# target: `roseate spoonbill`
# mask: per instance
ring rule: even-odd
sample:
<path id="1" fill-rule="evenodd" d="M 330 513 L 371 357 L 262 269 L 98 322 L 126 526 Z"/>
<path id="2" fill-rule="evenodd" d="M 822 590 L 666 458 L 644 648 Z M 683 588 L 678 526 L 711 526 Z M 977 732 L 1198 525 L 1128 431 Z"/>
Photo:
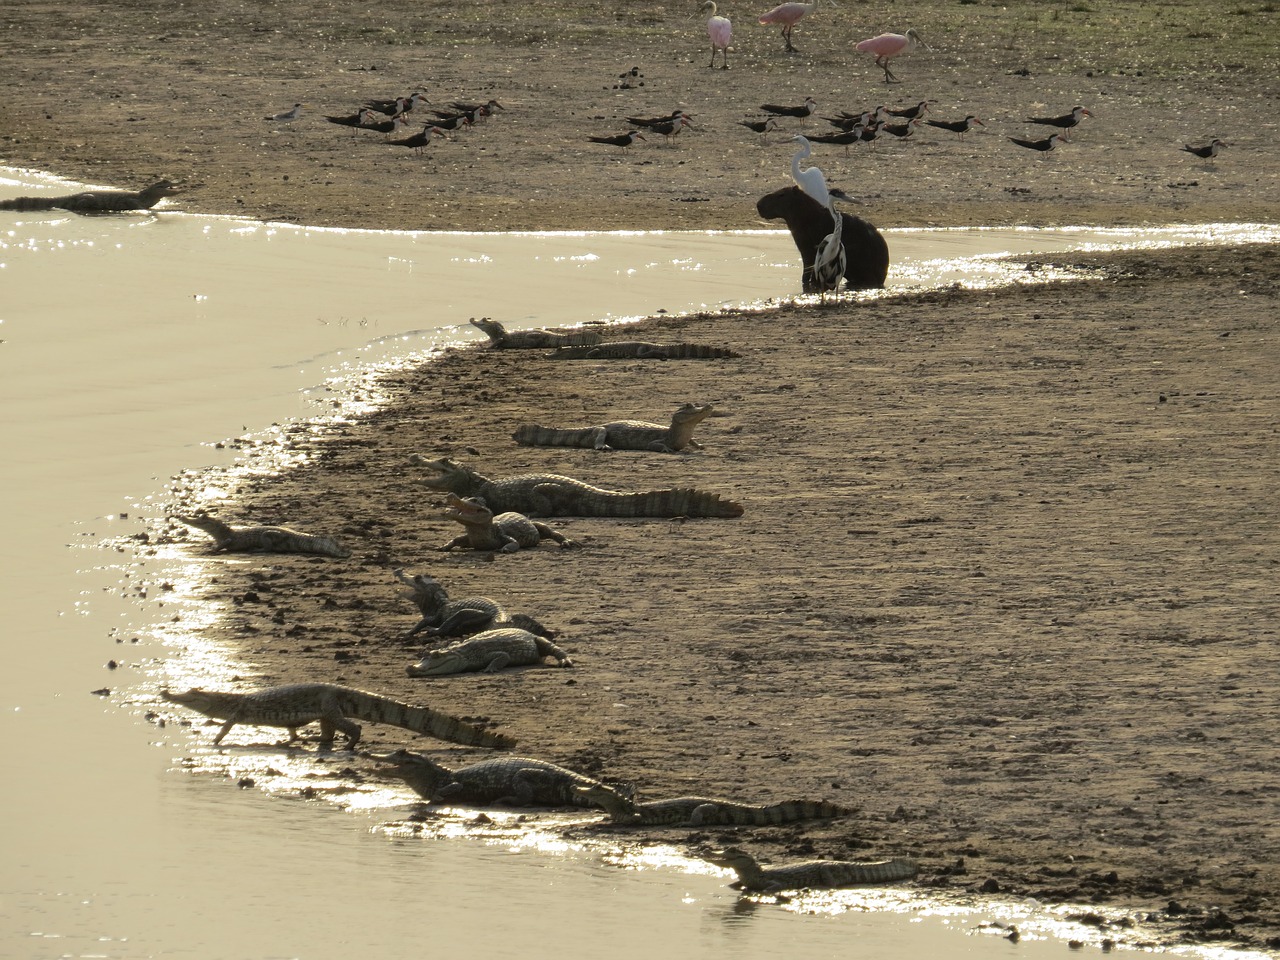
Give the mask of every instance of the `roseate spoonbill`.
<path id="1" fill-rule="evenodd" d="M 265 117 L 264 119 L 269 121 L 284 122 L 289 122 L 297 119 L 301 114 L 302 103 L 295 103 L 291 109 L 280 113 Z"/>
<path id="2" fill-rule="evenodd" d="M 786 47 L 786 52 L 797 52 L 792 44 L 791 36 L 794 26 L 803 18 L 814 11 L 820 4 L 816 2 L 788 2 L 780 4 L 759 17 L 758 24 L 765 25 L 780 24 Z M 832 6 L 836 6 L 834 0 L 829 0 Z"/>
<path id="3" fill-rule="evenodd" d="M 1028 117 L 1025 122 L 1058 127 L 1068 131 L 1080 123 L 1085 116 L 1092 116 L 1090 111 L 1082 106 L 1075 106 L 1069 114 L 1055 117 Z"/>
<path id="4" fill-rule="evenodd" d="M 883 69 L 885 82 L 899 82 L 890 69 L 889 62 L 894 58 L 911 52 L 917 44 L 930 49 L 913 27 L 907 30 L 905 34 L 887 33 L 858 42 L 854 48 L 859 52 L 875 54 L 875 63 Z"/>
<path id="5" fill-rule="evenodd" d="M 706 28 L 711 47 L 711 57 L 710 68 L 715 69 L 716 52 L 720 50 L 723 60 L 722 69 L 728 69 L 727 56 L 732 34 L 732 26 L 730 20 L 723 16 L 717 15 L 717 4 L 711 0 L 706 0 L 701 7 L 699 13 L 708 15 Z"/>
<path id="6" fill-rule="evenodd" d="M 636 139 L 645 139 L 642 134 L 638 131 L 633 130 L 621 135 L 600 137 L 594 136 L 587 137 L 590 142 L 617 146 L 625 149 L 631 146 Z"/>
<path id="7" fill-rule="evenodd" d="M 801 256 L 803 266 L 802 283 L 805 293 L 816 292 L 812 271 L 818 245 L 831 228 L 830 213 L 797 187 L 788 186 L 761 197 L 757 203 L 757 212 L 765 219 L 783 219 Z M 844 277 L 849 290 L 877 289 L 884 287 L 889 265 L 888 245 L 873 225 L 858 217 L 842 212 L 842 243 L 845 249 L 847 265 Z"/>
<path id="8" fill-rule="evenodd" d="M 801 106 L 789 106 L 770 104 L 761 105 L 761 109 L 776 116 L 785 116 L 806 118 L 814 113 L 817 108 L 817 102 L 811 97 L 807 97 Z"/>
<path id="9" fill-rule="evenodd" d="M 766 134 L 776 127 L 777 121 L 776 117 L 771 116 L 762 121 L 739 120 L 738 123 L 761 135 Z"/>
<path id="10" fill-rule="evenodd" d="M 963 120 L 957 121 L 940 121 L 929 119 L 925 119 L 925 123 L 935 127 L 957 133 L 961 137 L 972 128 L 973 124 L 986 126 L 980 119 L 973 115 L 968 115 Z"/>
<path id="11" fill-rule="evenodd" d="M 1221 148 L 1229 146 L 1229 144 L 1215 137 L 1208 145 L 1202 146 L 1194 146 L 1187 144 L 1183 145 L 1182 150 L 1190 153 L 1202 159 L 1211 159 L 1215 158 Z"/>
<path id="12" fill-rule="evenodd" d="M 1009 138 L 1011 142 L 1023 147 L 1045 153 L 1051 151 L 1066 139 L 1064 134 L 1055 133 L 1046 139 L 1033 141 L 1015 138 Z"/>

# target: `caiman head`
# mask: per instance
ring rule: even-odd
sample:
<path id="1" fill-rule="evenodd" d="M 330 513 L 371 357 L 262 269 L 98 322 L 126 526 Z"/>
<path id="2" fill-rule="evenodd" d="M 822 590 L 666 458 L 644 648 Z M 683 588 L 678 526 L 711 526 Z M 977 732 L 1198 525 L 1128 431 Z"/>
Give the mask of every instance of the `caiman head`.
<path id="1" fill-rule="evenodd" d="M 422 574 L 416 575 L 411 578 L 406 575 L 403 569 L 399 568 L 392 572 L 401 582 L 409 586 L 412 591 L 405 595 L 414 602 L 425 615 L 429 612 L 435 610 L 448 601 L 448 595 L 446 590 L 440 582 L 430 576 Z"/>
<path id="2" fill-rule="evenodd" d="M 691 428 L 713 413 L 714 407 L 710 404 L 704 404 L 684 403 L 673 415 L 673 421 L 679 425 Z"/>
<path id="3" fill-rule="evenodd" d="M 486 479 L 470 468 L 447 458 L 428 460 L 414 453 L 409 459 L 409 463 L 426 469 L 430 473 L 420 481 L 429 488 L 439 490 L 448 491 L 463 497 L 471 496 Z"/>
<path id="4" fill-rule="evenodd" d="M 502 324 L 487 317 L 480 318 L 471 318 L 469 322 L 487 335 L 492 340 L 499 341 L 506 335 L 506 331 Z"/>
<path id="5" fill-rule="evenodd" d="M 428 651 L 418 663 L 407 666 L 406 671 L 408 676 L 417 678 L 437 676 L 453 675 L 465 672 L 470 668 L 468 660 L 461 654 L 447 647 L 439 650 Z"/>
<path id="6" fill-rule="evenodd" d="M 484 500 L 478 497 L 461 497 L 451 492 L 446 499 L 446 510 L 442 518 L 452 520 L 466 526 L 475 526 L 488 527 L 492 522 L 494 514 L 487 506 Z"/>
<path id="7" fill-rule="evenodd" d="M 165 689 L 160 690 L 161 695 L 166 701 L 180 705 L 208 717 L 225 719 L 228 712 L 226 708 L 226 698 L 217 693 L 203 690 L 196 688 L 192 688 L 186 692 L 175 692 Z"/>
<path id="8" fill-rule="evenodd" d="M 740 848 L 734 847 L 729 847 L 722 850 L 699 855 L 705 860 L 717 866 L 737 870 L 745 869 L 749 870 L 758 866 L 757 861 L 748 853 Z"/>
<path id="9" fill-rule="evenodd" d="M 607 811 L 611 818 L 621 821 L 638 817 L 633 800 L 605 784 L 597 783 L 587 786 L 574 786 L 574 792 L 592 804 Z"/>
<path id="10" fill-rule="evenodd" d="M 378 769 L 379 773 L 400 778 L 413 790 L 426 799 L 431 799 L 438 789 L 453 780 L 452 772 L 424 756 L 406 750 L 400 749 L 388 755 L 376 758 L 387 765 Z"/>

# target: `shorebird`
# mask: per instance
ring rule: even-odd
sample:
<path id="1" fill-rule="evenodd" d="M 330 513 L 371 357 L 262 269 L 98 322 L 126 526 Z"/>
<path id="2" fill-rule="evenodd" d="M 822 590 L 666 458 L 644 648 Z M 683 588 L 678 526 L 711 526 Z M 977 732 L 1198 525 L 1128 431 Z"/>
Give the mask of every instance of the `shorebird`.
<path id="1" fill-rule="evenodd" d="M 879 127 L 879 131 L 886 133 L 899 138 L 908 138 L 912 135 L 919 124 L 923 121 L 923 117 L 916 117 L 902 124 L 884 124 Z"/>
<path id="2" fill-rule="evenodd" d="M 424 92 L 419 91 L 407 97 L 400 97 L 392 99 L 382 99 L 366 101 L 365 106 L 378 112 L 391 116 L 410 111 L 420 105 L 425 103 L 427 99 Z"/>
<path id="3" fill-rule="evenodd" d="M 885 112 L 892 116 L 909 120 L 920 118 L 927 112 L 929 100 L 919 102 L 916 106 L 908 108 L 894 110 L 886 109 Z"/>
<path id="4" fill-rule="evenodd" d="M 849 130 L 838 134 L 824 135 L 812 135 L 808 138 L 811 142 L 832 145 L 844 145 L 846 156 L 850 145 L 862 141 L 865 129 L 860 123 Z"/>
<path id="5" fill-rule="evenodd" d="M 1046 153 L 1052 150 L 1066 139 L 1064 134 L 1055 133 L 1046 139 L 1033 141 L 1015 138 L 1009 138 L 1011 142 L 1026 148 Z"/>
<path id="6" fill-rule="evenodd" d="M 1026 118 L 1025 122 L 1058 127 L 1064 130 L 1069 130 L 1079 124 L 1085 116 L 1092 116 L 1090 111 L 1082 106 L 1075 106 L 1070 113 L 1055 117 L 1032 117 Z"/>
<path id="7" fill-rule="evenodd" d="M 1193 146 L 1189 144 L 1184 144 L 1182 150 L 1190 153 L 1202 159 L 1211 159 L 1215 158 L 1220 149 L 1230 145 L 1220 139 L 1215 138 L 1208 144 L 1204 146 Z"/>
<path id="8" fill-rule="evenodd" d="M 803 119 L 812 115 L 817 110 L 817 102 L 811 97 L 806 97 L 804 103 L 799 106 L 790 106 L 771 104 L 761 105 L 761 109 L 775 116 L 797 117 Z"/>
<path id="9" fill-rule="evenodd" d="M 895 75 L 891 72 L 889 64 L 892 59 L 911 52 L 917 44 L 930 49 L 915 29 L 908 29 L 904 34 L 886 33 L 858 42 L 854 48 L 859 52 L 875 54 L 875 64 L 883 69 L 885 83 L 899 82 Z"/>
<path id="10" fill-rule="evenodd" d="M 668 144 L 672 143 L 673 138 L 677 136 L 686 125 L 691 126 L 691 122 L 687 116 L 682 115 L 670 121 L 652 124 L 649 129 L 661 134 L 665 137 Z"/>
<path id="11" fill-rule="evenodd" d="M 456 130 L 460 127 L 469 129 L 472 125 L 472 120 L 465 114 L 460 113 L 445 117 L 441 117 L 431 123 L 445 130 L 451 131 Z"/>
<path id="12" fill-rule="evenodd" d="M 963 120 L 957 121 L 941 121 L 929 119 L 925 119 L 925 123 L 935 127 L 957 133 L 961 137 L 972 128 L 973 124 L 986 126 L 980 119 L 973 115 L 968 115 Z"/>
<path id="13" fill-rule="evenodd" d="M 504 110 L 503 106 L 495 99 L 491 99 L 482 104 L 454 101 L 446 105 L 452 109 L 466 113 L 474 113 L 483 108 L 488 112 L 484 115 L 492 115 L 494 110 Z"/>
<path id="14" fill-rule="evenodd" d="M 847 262 L 842 240 L 843 217 L 835 208 L 835 198 L 848 199 L 842 190 L 828 188 L 823 171 L 814 165 L 804 169 L 800 168 L 800 161 L 810 157 L 812 151 L 809 139 L 797 135 L 791 139 L 800 145 L 791 162 L 792 178 L 805 194 L 826 207 L 832 218 L 832 232 L 826 235 L 818 244 L 813 267 L 813 279 L 821 298 L 825 301 L 825 292 L 837 289 L 844 276 Z"/>
<path id="15" fill-rule="evenodd" d="M 819 6 L 818 2 L 787 2 L 773 8 L 760 16 L 757 22 L 762 25 L 780 24 L 786 52 L 797 52 L 792 44 L 791 35 L 795 25 L 803 18 L 812 12 Z M 829 0 L 833 6 L 837 6 L 833 0 Z"/>
<path id="16" fill-rule="evenodd" d="M 286 122 L 295 120 L 301 115 L 302 103 L 295 103 L 291 109 L 274 115 L 264 117 L 264 119 L 269 121 Z"/>
<path id="17" fill-rule="evenodd" d="M 771 116 L 762 121 L 741 120 L 737 122 L 760 135 L 768 133 L 776 127 L 778 121 L 776 117 Z"/>
<path id="18" fill-rule="evenodd" d="M 398 115 L 386 121 L 381 121 L 359 125 L 358 129 L 370 130 L 376 132 L 382 133 L 388 136 L 398 133 L 408 125 L 408 120 L 402 115 Z"/>
<path id="19" fill-rule="evenodd" d="M 822 117 L 833 126 L 847 132 L 855 128 L 869 125 L 879 121 L 879 108 L 874 111 L 866 111 L 856 116 L 840 110 L 840 117 Z"/>
<path id="20" fill-rule="evenodd" d="M 728 21 L 728 17 L 718 17 L 713 0 L 707 0 L 698 13 L 708 14 L 707 25 L 707 37 L 712 43 L 712 64 L 709 69 L 716 69 L 716 51 L 720 50 L 724 63 L 722 70 L 728 70 L 728 43 L 733 35 L 733 24 Z"/>
<path id="21" fill-rule="evenodd" d="M 364 108 L 351 115 L 343 116 L 334 116 L 326 115 L 325 119 L 331 123 L 348 126 L 354 128 L 365 126 L 376 121 L 376 112 L 370 109 Z"/>
<path id="22" fill-rule="evenodd" d="M 687 113 L 680 109 L 676 109 L 669 114 L 657 117 L 644 118 L 634 117 L 626 117 L 628 123 L 638 126 L 650 128 L 658 124 L 669 123 L 679 118 L 683 117 L 687 119 L 691 119 Z"/>
<path id="23" fill-rule="evenodd" d="M 624 149 L 630 147 L 636 139 L 645 139 L 642 134 L 638 131 L 633 130 L 621 135 L 600 137 L 594 136 L 587 137 L 590 142 L 622 147 Z"/>
<path id="24" fill-rule="evenodd" d="M 412 148 L 418 153 L 430 144 L 436 135 L 447 137 L 446 131 L 435 125 L 427 124 L 422 131 L 409 137 L 396 140 L 388 140 L 388 144 Z"/>

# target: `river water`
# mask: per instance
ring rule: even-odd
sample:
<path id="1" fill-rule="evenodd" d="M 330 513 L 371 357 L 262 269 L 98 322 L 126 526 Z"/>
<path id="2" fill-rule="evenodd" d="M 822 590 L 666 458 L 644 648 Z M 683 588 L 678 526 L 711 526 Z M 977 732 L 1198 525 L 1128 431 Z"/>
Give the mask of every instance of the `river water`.
<path id="1" fill-rule="evenodd" d="M 883 958 L 1062 954 L 1062 937 L 1092 938 L 1032 904 L 942 903 L 892 890 L 852 891 L 798 900 L 787 907 L 739 900 L 720 871 L 656 852 L 646 860 L 521 832 L 424 838 L 384 827 L 411 809 L 410 796 L 389 792 L 339 804 L 290 800 L 268 790 L 238 788 L 235 777 L 189 772 L 209 755 L 206 733 L 148 722 L 145 709 L 179 653 L 163 626 L 183 597 L 139 589 L 135 561 L 120 539 L 146 530 L 169 478 L 180 470 L 232 465 L 228 439 L 252 435 L 268 446 L 288 422 L 343 414 L 354 382 L 372 370 L 420 360 L 449 343 L 480 339 L 466 319 L 491 315 L 512 329 L 702 309 L 792 297 L 800 269 L 789 237 L 782 232 L 493 235 L 322 230 L 168 212 L 99 218 L 0 212 L 0 488 L 6 508 L 0 560 L 5 670 L 0 673 L 0 764 L 5 780 L 0 869 L 0 957 L 406 957 L 464 950 L 481 957 L 720 957 L 835 956 L 858 952 Z M 1277 228 L 1243 225 L 1145 231 L 889 231 L 895 289 L 950 282 L 1005 282 L 1014 275 L 994 258 L 1080 247 L 1278 239 Z M 34 172 L 0 169 L 0 197 L 84 189 Z M 263 770 L 287 760 L 266 751 L 240 759 Z M 1024 937 L 1014 948 L 996 923 L 1016 923 Z M 165 577 L 176 584 L 185 575 L 178 558 Z"/>

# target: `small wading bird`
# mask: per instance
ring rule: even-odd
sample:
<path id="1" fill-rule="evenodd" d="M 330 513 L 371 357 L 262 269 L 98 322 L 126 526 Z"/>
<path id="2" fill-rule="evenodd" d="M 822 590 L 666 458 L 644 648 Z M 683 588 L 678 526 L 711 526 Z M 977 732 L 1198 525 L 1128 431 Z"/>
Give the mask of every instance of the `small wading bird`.
<path id="1" fill-rule="evenodd" d="M 287 122 L 295 120 L 299 117 L 301 113 L 302 103 L 295 103 L 291 109 L 280 113 L 265 117 L 263 118 L 269 121 Z"/>
<path id="2" fill-rule="evenodd" d="M 771 116 L 762 121 L 741 120 L 737 122 L 758 134 L 764 135 L 774 129 L 777 124 L 777 118 Z"/>
<path id="3" fill-rule="evenodd" d="M 922 122 L 923 118 L 917 117 L 902 124 L 882 124 L 879 128 L 880 132 L 886 133 L 898 138 L 909 138 L 915 131 L 918 125 Z"/>
<path id="4" fill-rule="evenodd" d="M 889 64 L 892 59 L 911 52 L 917 44 L 924 46 L 926 50 L 930 49 L 915 29 L 908 29 L 905 34 L 887 33 L 858 42 L 854 48 L 859 52 L 875 54 L 875 64 L 883 69 L 885 83 L 900 82 L 891 71 Z"/>
<path id="5" fill-rule="evenodd" d="M 670 121 L 652 124 L 649 129 L 664 136 L 668 144 L 671 145 L 673 140 L 681 131 L 686 126 L 692 126 L 691 122 L 687 116 L 682 115 Z"/>
<path id="6" fill-rule="evenodd" d="M 1214 138 L 1209 144 L 1202 146 L 1193 146 L 1189 144 L 1184 144 L 1182 150 L 1190 153 L 1202 159 L 1211 159 L 1215 158 L 1220 149 L 1230 145 L 1220 139 Z"/>
<path id="7" fill-rule="evenodd" d="M 633 130 L 621 135 L 599 137 L 595 136 L 587 137 L 590 142 L 628 148 L 633 144 L 636 139 L 645 139 L 641 133 Z"/>
<path id="8" fill-rule="evenodd" d="M 862 142 L 868 128 L 864 128 L 860 123 L 849 130 L 838 134 L 824 135 L 811 135 L 809 139 L 815 143 L 844 146 L 846 157 L 850 145 L 858 142 Z M 873 131 L 869 139 L 873 139 L 875 135 Z"/>
<path id="9" fill-rule="evenodd" d="M 801 106 L 790 106 L 771 104 L 761 105 L 761 109 L 775 116 L 782 116 L 797 117 L 803 119 L 812 115 L 817 110 L 817 102 L 811 97 L 807 97 Z"/>
<path id="10" fill-rule="evenodd" d="M 968 115 L 963 120 L 957 121 L 941 121 L 929 119 L 925 119 L 925 123 L 935 127 L 957 133 L 961 137 L 972 128 L 973 124 L 986 126 L 980 119 L 973 115 Z"/>
<path id="11" fill-rule="evenodd" d="M 916 106 L 908 108 L 894 110 L 886 109 L 886 112 L 891 116 L 909 120 L 913 120 L 918 118 L 922 118 L 928 109 L 928 101 L 920 101 Z"/>
<path id="12" fill-rule="evenodd" d="M 765 26 L 776 24 L 781 25 L 781 32 L 786 44 L 785 49 L 788 53 L 797 52 L 792 43 L 791 37 L 793 28 L 802 18 L 811 13 L 819 6 L 819 2 L 787 2 L 773 8 L 759 17 L 758 23 Z M 834 0 L 829 0 L 832 6 L 836 6 Z"/>
<path id="13" fill-rule="evenodd" d="M 365 126 L 376 121 L 376 113 L 366 107 L 353 114 L 345 116 L 325 116 L 326 120 L 331 123 L 348 126 L 354 128 Z M 356 131 L 353 129 L 353 136 Z"/>
<path id="14" fill-rule="evenodd" d="M 1061 143 L 1065 142 L 1066 139 L 1064 134 L 1055 133 L 1046 139 L 1034 141 L 1009 137 L 1010 141 L 1022 147 L 1046 153 L 1052 150 Z"/>
<path id="15" fill-rule="evenodd" d="M 1080 123 L 1085 116 L 1092 116 L 1090 111 L 1082 106 L 1075 106 L 1070 113 L 1055 117 L 1028 117 L 1025 122 L 1058 127 L 1068 131 Z"/>
<path id="16" fill-rule="evenodd" d="M 711 0 L 707 0 L 701 7 L 699 13 L 692 15 L 707 14 L 706 28 L 711 47 L 711 61 L 709 67 L 714 70 L 717 50 L 721 52 L 723 62 L 722 69 L 728 70 L 727 56 L 732 34 L 732 26 L 730 20 L 723 16 L 717 15 L 717 4 Z"/>
<path id="17" fill-rule="evenodd" d="M 426 96 L 424 92 L 419 91 L 407 97 L 401 97 L 390 99 L 381 99 L 366 101 L 365 106 L 378 112 L 391 116 L 410 111 L 426 102 Z"/>
<path id="18" fill-rule="evenodd" d="M 439 135 L 447 138 L 447 132 L 438 126 L 427 124 L 422 131 L 409 137 L 395 140 L 389 140 L 388 144 L 412 148 L 416 152 L 420 152 L 431 143 L 435 136 Z"/>
<path id="19" fill-rule="evenodd" d="M 360 125 L 358 129 L 370 130 L 376 132 L 382 133 L 388 136 L 399 133 L 404 128 L 408 125 L 408 119 L 403 115 L 398 115 L 386 121 L 381 121 Z"/>

